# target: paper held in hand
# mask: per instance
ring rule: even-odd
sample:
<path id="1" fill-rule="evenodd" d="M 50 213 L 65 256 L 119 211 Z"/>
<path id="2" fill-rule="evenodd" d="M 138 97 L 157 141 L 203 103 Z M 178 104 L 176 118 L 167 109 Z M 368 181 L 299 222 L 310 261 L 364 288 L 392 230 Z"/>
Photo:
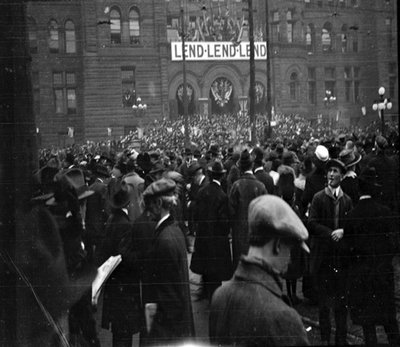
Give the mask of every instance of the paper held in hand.
<path id="1" fill-rule="evenodd" d="M 112 256 L 97 269 L 97 273 L 96 277 L 92 283 L 92 304 L 97 306 L 98 299 L 100 295 L 102 289 L 106 281 L 122 260 L 121 254 L 116 256 Z"/>

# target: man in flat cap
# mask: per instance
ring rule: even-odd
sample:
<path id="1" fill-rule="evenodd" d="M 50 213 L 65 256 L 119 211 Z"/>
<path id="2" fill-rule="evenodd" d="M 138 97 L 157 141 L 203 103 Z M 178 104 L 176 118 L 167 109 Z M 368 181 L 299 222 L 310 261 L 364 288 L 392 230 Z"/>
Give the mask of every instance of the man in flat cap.
<path id="1" fill-rule="evenodd" d="M 307 335 L 299 315 L 291 306 L 283 294 L 281 277 L 287 270 L 290 259 L 290 252 L 293 246 L 301 245 L 306 251 L 310 251 L 304 242 L 308 237 L 307 230 L 299 218 L 289 205 L 280 198 L 272 195 L 263 195 L 256 198 L 250 203 L 248 211 L 249 231 L 249 250 L 246 256 L 242 256 L 232 279 L 217 289 L 212 299 L 209 324 L 210 340 L 213 345 L 260 346 L 270 346 L 309 345 Z"/>
<path id="2" fill-rule="evenodd" d="M 149 277 L 143 279 L 143 299 L 145 307 L 157 310 L 151 325 L 148 319 L 149 326 L 142 342 L 146 345 L 161 345 L 174 344 L 178 342 L 183 342 L 194 335 L 194 327 L 190 295 L 187 256 L 185 238 L 177 223 L 171 215 L 171 211 L 177 200 L 175 193 L 176 184 L 172 179 L 162 178 L 148 186 L 143 195 L 146 206 L 154 216 L 156 221 L 154 236 L 149 256 L 151 263 L 147 263 L 148 268 L 144 271 Z"/>
<path id="3" fill-rule="evenodd" d="M 311 237 L 310 271 L 315 281 L 315 286 L 318 291 L 319 319 L 321 330 L 321 338 L 324 343 L 330 344 L 331 327 L 330 310 L 334 310 L 336 329 L 335 342 L 338 346 L 346 344 L 347 329 L 346 282 L 347 265 L 343 256 L 343 246 L 341 241 L 344 234 L 343 227 L 347 213 L 352 209 L 352 202 L 350 197 L 341 190 L 340 184 L 346 171 L 345 164 L 337 159 L 330 159 L 326 165 L 328 186 L 314 195 L 310 208 L 309 225 L 309 230 Z"/>

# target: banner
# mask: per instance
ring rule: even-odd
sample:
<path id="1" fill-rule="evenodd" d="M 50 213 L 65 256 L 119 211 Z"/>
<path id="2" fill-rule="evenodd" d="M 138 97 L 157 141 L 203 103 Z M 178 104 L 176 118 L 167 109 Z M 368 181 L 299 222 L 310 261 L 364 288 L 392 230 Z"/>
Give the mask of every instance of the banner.
<path id="1" fill-rule="evenodd" d="M 250 56 L 250 42 L 242 42 L 238 44 L 229 41 L 227 42 L 185 42 L 185 57 L 186 61 L 201 61 L 224 60 L 249 60 Z M 266 50 L 266 42 L 254 42 L 254 50 L 255 60 L 265 60 L 267 55 Z M 182 61 L 182 42 L 171 42 L 171 61 Z"/>

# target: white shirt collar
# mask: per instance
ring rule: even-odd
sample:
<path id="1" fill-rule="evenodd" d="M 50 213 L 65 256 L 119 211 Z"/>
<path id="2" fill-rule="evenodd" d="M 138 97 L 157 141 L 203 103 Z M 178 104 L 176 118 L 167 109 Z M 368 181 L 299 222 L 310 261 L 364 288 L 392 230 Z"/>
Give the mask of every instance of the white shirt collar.
<path id="1" fill-rule="evenodd" d="M 201 185 L 205 178 L 205 175 L 203 175 L 200 180 L 199 183 L 199 185 Z"/>
<path id="2" fill-rule="evenodd" d="M 214 182 L 220 186 L 221 186 L 221 183 L 217 180 L 213 179 L 213 183 Z"/>
<path id="3" fill-rule="evenodd" d="M 128 215 L 128 210 L 129 209 L 125 208 L 120 209 L 127 215 Z"/>
<path id="4" fill-rule="evenodd" d="M 254 171 L 254 173 L 258 172 L 259 171 L 263 170 L 263 169 L 262 165 L 261 167 L 257 167 Z"/>
<path id="5" fill-rule="evenodd" d="M 161 218 L 158 222 L 155 228 L 155 229 L 159 229 L 158 228 L 167 218 L 169 218 L 170 214 L 169 212 L 168 214 Z"/>
<path id="6" fill-rule="evenodd" d="M 243 173 L 245 174 L 253 174 L 253 171 L 252 170 L 248 170 Z"/>
<path id="7" fill-rule="evenodd" d="M 369 199 L 373 197 L 370 195 L 363 195 L 361 196 L 360 196 L 359 200 Z"/>
<path id="8" fill-rule="evenodd" d="M 338 197 L 339 195 L 340 190 L 340 186 L 339 186 L 335 188 L 330 187 L 332 186 L 328 186 L 330 190 L 332 193 L 332 195 Z"/>

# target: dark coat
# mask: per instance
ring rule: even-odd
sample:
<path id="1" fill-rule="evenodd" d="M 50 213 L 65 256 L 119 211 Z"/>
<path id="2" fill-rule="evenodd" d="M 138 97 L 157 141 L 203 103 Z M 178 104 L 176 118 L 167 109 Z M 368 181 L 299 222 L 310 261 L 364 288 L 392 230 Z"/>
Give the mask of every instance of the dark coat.
<path id="1" fill-rule="evenodd" d="M 240 262 L 232 279 L 218 288 L 214 294 L 211 305 L 209 323 L 210 341 L 213 345 L 232 346 L 272 346 L 309 345 L 307 336 L 299 314 L 287 303 L 282 292 L 282 285 L 280 279 L 269 265 L 264 263 L 260 263 L 245 257 Z"/>
<path id="2" fill-rule="evenodd" d="M 316 168 L 314 172 L 310 176 L 306 178 L 305 188 L 302 197 L 302 211 L 306 212 L 310 203 L 311 203 L 313 198 L 315 194 L 323 189 L 326 185 L 327 180 L 326 179 L 326 175 L 324 169 Z"/>
<path id="3" fill-rule="evenodd" d="M 201 183 L 202 184 L 193 183 L 191 184 L 190 189 L 188 192 L 189 202 L 190 203 L 188 207 L 188 224 L 189 230 L 192 234 L 193 233 L 197 232 L 197 227 L 198 227 L 194 220 L 194 211 L 197 209 L 196 206 L 197 197 L 200 190 L 205 187 L 209 184 L 209 180 L 207 176 L 205 176 Z"/>
<path id="4" fill-rule="evenodd" d="M 342 257 L 340 257 L 342 250 L 343 239 L 338 242 L 331 240 L 331 232 L 335 229 L 334 222 L 334 215 L 335 205 L 339 203 L 339 223 L 338 228 L 343 228 L 346 214 L 352 209 L 352 202 L 349 196 L 340 191 L 337 201 L 336 202 L 329 188 L 325 188 L 316 194 L 312 201 L 310 209 L 310 214 L 308 223 L 310 235 L 310 272 L 317 275 L 322 263 L 332 265 L 337 268 L 341 268 L 345 266 Z"/>
<path id="5" fill-rule="evenodd" d="M 133 334 L 140 331 L 143 324 L 143 319 L 142 310 L 140 304 L 140 280 L 138 268 L 132 268 L 129 263 L 124 261 L 124 254 L 122 261 L 110 276 L 105 285 L 104 292 L 102 322 L 102 328 L 109 329 L 111 323 L 112 334 Z M 111 256 L 115 256 L 123 253 L 124 247 L 128 242 L 131 237 L 131 224 L 128 215 L 119 208 L 111 214 L 106 225 L 106 236 L 100 254 L 102 261 L 106 261 Z"/>
<path id="6" fill-rule="evenodd" d="M 230 212 L 230 216 L 232 231 L 232 246 L 234 267 L 236 267 L 240 257 L 243 254 L 247 254 L 248 248 L 248 206 L 253 199 L 259 196 L 267 193 L 264 185 L 255 178 L 253 174 L 246 173 L 237 180 L 232 186 L 229 197 Z"/>
<path id="7" fill-rule="evenodd" d="M 150 344 L 152 340 L 161 344 L 180 340 L 190 337 L 194 335 L 194 326 L 191 303 L 186 246 L 182 232 L 172 217 L 168 217 L 156 230 L 152 245 L 150 256 L 152 262 L 148 264 L 149 268 L 145 270 L 149 277 L 143 280 L 143 295 L 146 303 L 156 303 L 158 307 L 154 321 L 152 330 L 145 340 Z"/>
<path id="8" fill-rule="evenodd" d="M 341 187 L 344 193 L 345 193 L 351 198 L 353 205 L 357 204 L 359 197 L 359 188 L 358 179 L 355 175 L 355 177 L 346 176 L 341 182 Z"/>
<path id="9" fill-rule="evenodd" d="M 392 261 L 394 254 L 398 252 L 398 234 L 389 208 L 376 202 L 372 198 L 367 198 L 359 201 L 355 208 L 349 213 L 345 228 L 344 240 L 351 256 L 348 280 L 350 311 L 353 323 L 363 325 L 367 324 L 382 325 L 388 322 L 388 315 L 393 314 L 392 308 L 395 307 L 394 294 L 394 283 Z"/>
<path id="10" fill-rule="evenodd" d="M 254 177 L 255 175 L 256 179 L 263 183 L 266 189 L 269 194 L 273 194 L 274 192 L 274 184 L 273 179 L 263 168 L 261 171 L 261 169 L 254 172 Z"/>
<path id="11" fill-rule="evenodd" d="M 194 211 L 195 221 L 198 226 L 194 248 L 196 248 L 192 256 L 191 265 L 191 270 L 196 273 L 211 276 L 216 280 L 228 280 L 232 275 L 232 265 L 230 247 L 228 235 L 230 230 L 229 219 L 228 197 L 223 191 L 220 185 L 212 181 L 209 185 L 200 190 L 196 202 L 196 210 Z"/>
<path id="12" fill-rule="evenodd" d="M 227 193 L 229 196 L 233 183 L 236 182 L 240 177 L 240 171 L 239 167 L 235 164 L 233 164 L 228 172 L 227 179 Z"/>

